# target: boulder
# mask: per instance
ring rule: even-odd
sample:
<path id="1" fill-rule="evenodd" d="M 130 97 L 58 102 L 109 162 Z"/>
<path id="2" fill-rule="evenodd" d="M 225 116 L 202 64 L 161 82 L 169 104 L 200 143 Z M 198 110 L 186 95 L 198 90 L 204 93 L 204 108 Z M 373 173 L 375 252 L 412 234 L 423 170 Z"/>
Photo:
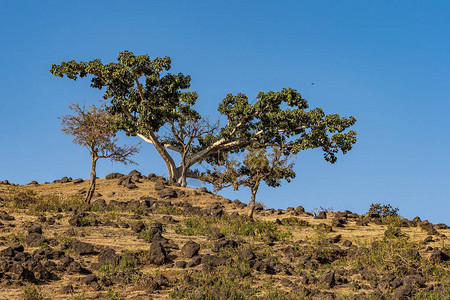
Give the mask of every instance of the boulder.
<path id="1" fill-rule="evenodd" d="M 86 255 L 93 254 L 94 252 L 94 246 L 91 244 L 79 241 L 75 240 L 77 241 L 72 242 L 72 248 L 77 254 L 82 255 Z"/>
<path id="2" fill-rule="evenodd" d="M 149 255 L 150 262 L 156 265 L 162 265 L 166 262 L 167 256 L 167 254 L 164 248 L 161 243 L 162 242 L 156 241 L 154 241 L 151 243 Z"/>
<path id="3" fill-rule="evenodd" d="M 162 198 L 176 198 L 177 196 L 177 194 L 175 190 L 171 188 L 165 188 L 159 191 L 158 192 L 158 196 Z"/>
<path id="4" fill-rule="evenodd" d="M 115 172 L 116 173 L 111 173 L 105 176 L 107 177 L 104 178 L 109 179 L 118 179 L 122 177 L 123 176 L 124 176 L 123 174 Z"/>
<path id="5" fill-rule="evenodd" d="M 319 281 L 328 287 L 331 288 L 335 285 L 335 271 L 333 270 L 328 270 L 318 277 Z"/>
<path id="6" fill-rule="evenodd" d="M 200 249 L 200 245 L 197 243 L 190 240 L 182 247 L 182 249 L 181 250 L 185 258 L 191 258 L 197 255 Z"/>
<path id="7" fill-rule="evenodd" d="M 25 244 L 29 246 L 30 247 L 34 247 L 47 243 L 47 241 L 42 234 L 36 233 L 30 233 L 25 239 Z"/>
<path id="8" fill-rule="evenodd" d="M 98 261 L 100 265 L 112 265 L 114 266 L 119 264 L 120 259 L 118 255 L 116 253 L 114 249 L 110 248 L 106 248 L 100 253 L 98 257 Z"/>

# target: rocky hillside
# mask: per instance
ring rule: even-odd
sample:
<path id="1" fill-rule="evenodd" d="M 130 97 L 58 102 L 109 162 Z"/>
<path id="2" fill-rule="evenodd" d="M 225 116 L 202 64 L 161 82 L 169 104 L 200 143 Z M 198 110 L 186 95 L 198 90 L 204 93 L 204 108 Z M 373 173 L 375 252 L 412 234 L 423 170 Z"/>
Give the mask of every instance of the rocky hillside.
<path id="1" fill-rule="evenodd" d="M 98 180 L 97 194 L 91 206 L 83 205 L 83 197 L 89 182 L 67 178 L 44 184 L 13 185 L 5 181 L 0 182 L 0 299 L 274 299 L 450 299 L 450 246 L 446 237 L 450 235 L 450 228 L 444 224 L 432 224 L 417 217 L 413 220 L 403 219 L 386 206 L 362 216 L 348 211 L 341 212 L 319 211 L 313 213 L 305 212 L 302 206 L 281 210 L 257 208 L 255 222 L 246 220 L 246 205 L 238 200 L 232 201 L 213 194 L 204 189 L 192 189 L 170 186 L 165 179 L 154 175 L 143 176 L 138 172 L 134 171 L 126 176 L 116 173 Z"/>

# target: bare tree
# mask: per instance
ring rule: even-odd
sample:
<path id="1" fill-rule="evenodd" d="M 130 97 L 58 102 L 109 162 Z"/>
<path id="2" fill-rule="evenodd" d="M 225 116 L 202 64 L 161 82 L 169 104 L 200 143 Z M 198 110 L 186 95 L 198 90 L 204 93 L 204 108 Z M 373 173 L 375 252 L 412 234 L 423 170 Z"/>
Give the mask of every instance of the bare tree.
<path id="1" fill-rule="evenodd" d="M 68 107 L 75 112 L 73 115 L 67 115 L 61 118 L 62 130 L 65 134 L 69 134 L 74 136 L 73 143 L 88 148 L 90 152 L 92 163 L 90 176 L 91 182 L 85 201 L 89 204 L 94 194 L 96 185 L 96 165 L 99 158 L 106 158 L 125 164 L 137 164 L 128 158 L 140 151 L 137 145 L 129 146 L 125 145 L 121 147 L 117 145 L 116 130 L 114 125 L 116 120 L 114 116 L 105 111 L 103 104 L 99 107 L 92 105 L 88 110 L 83 104 L 82 108 L 77 102 Z"/>

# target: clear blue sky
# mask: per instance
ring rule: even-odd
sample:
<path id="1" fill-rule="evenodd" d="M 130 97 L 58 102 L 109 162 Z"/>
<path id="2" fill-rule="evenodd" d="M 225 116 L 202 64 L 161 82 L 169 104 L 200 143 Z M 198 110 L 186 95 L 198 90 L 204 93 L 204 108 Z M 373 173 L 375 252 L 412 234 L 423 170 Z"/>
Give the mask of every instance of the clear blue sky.
<path id="1" fill-rule="evenodd" d="M 399 207 L 401 215 L 411 219 L 417 215 L 433 222 L 450 222 L 449 150 L 450 146 L 450 1 L 125 1 L 1 1 L 0 26 L 0 86 L 3 91 L 0 110 L 0 179 L 22 184 L 35 180 L 41 182 L 50 181 L 66 176 L 88 178 L 90 165 L 88 151 L 71 143 L 71 137 L 61 134 L 59 116 L 69 113 L 68 105 L 73 102 L 95 103 L 101 94 L 89 87 L 88 80 L 72 81 L 51 76 L 49 70 L 52 64 L 72 59 L 85 60 L 100 58 L 105 62 L 114 61 L 120 51 L 127 50 L 152 56 L 170 56 L 173 61 L 172 71 L 192 75 L 192 89 L 199 93 L 198 108 L 204 114 L 217 117 L 217 106 L 227 93 L 244 92 L 253 100 L 258 91 L 279 90 L 285 87 L 296 88 L 309 101 L 310 107 L 323 107 L 325 112 L 357 117 L 358 141 L 353 150 L 332 165 L 324 161 L 320 150 L 307 151 L 299 155 L 296 166 L 297 179 L 277 189 L 263 188 L 257 197 L 269 207 L 281 208 L 302 205 L 308 210 L 323 207 L 364 213 L 375 202 L 388 203 Z M 145 144 L 136 159 L 141 165 L 134 167 L 125 167 L 105 161 L 99 164 L 98 172 L 101 177 L 112 171 L 128 172 L 135 167 L 145 173 L 167 174 L 162 160 L 150 145 Z M 250 193 L 244 190 L 238 193 L 226 191 L 221 194 L 232 199 L 237 198 L 247 201 Z M 122 137 L 121 142 L 133 143 L 138 140 Z"/>

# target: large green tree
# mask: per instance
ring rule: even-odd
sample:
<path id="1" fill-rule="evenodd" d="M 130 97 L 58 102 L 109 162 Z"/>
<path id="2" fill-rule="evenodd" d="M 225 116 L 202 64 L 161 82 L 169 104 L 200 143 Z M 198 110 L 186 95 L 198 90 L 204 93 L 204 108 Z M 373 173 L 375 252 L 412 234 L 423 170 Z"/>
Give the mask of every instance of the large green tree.
<path id="1" fill-rule="evenodd" d="M 180 73 L 176 75 L 168 72 L 171 67 L 170 57 L 152 59 L 147 55 L 135 55 L 131 52 L 125 51 L 119 54 L 117 61 L 105 64 L 99 59 L 86 62 L 70 61 L 52 65 L 51 74 L 60 77 L 67 77 L 74 80 L 88 76 L 91 78 L 91 87 L 105 90 L 103 98 L 111 100 L 110 112 L 120 116 L 119 128 L 131 135 L 136 135 L 154 146 L 166 163 L 170 179 L 186 186 L 186 177 L 195 177 L 196 173 L 191 171 L 192 166 L 205 160 L 214 160 L 220 153 L 237 152 L 250 145 L 261 147 L 279 146 L 294 154 L 306 149 L 321 148 L 327 161 L 334 163 L 339 150 L 345 155 L 356 141 L 356 131 L 346 130 L 356 122 L 355 117 L 341 117 L 336 114 L 326 115 L 321 108 L 309 109 L 307 102 L 295 89 L 285 88 L 278 92 L 260 92 L 252 105 L 245 94 L 227 95 L 219 105 L 218 111 L 226 118 L 226 125 L 219 128 L 206 120 L 193 108 L 198 96 L 196 92 L 186 91 L 190 86 L 190 77 Z M 176 163 L 168 149 L 173 150 L 181 155 L 180 163 Z"/>

